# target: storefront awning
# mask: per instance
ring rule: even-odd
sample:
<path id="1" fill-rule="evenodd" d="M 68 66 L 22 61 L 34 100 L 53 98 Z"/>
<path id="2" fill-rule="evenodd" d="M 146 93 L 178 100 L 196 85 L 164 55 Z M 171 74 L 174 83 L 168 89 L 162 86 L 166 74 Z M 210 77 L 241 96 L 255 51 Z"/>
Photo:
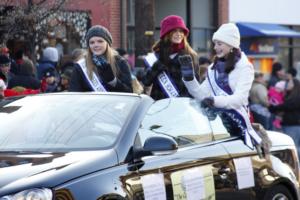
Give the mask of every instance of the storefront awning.
<path id="1" fill-rule="evenodd" d="M 255 23 L 239 23 L 241 22 L 237 23 L 236 24 L 239 29 L 240 33 L 242 37 L 260 37 L 264 36 L 269 37 L 300 37 L 300 32 L 298 32 L 287 27 L 281 25 L 275 24 Z"/>

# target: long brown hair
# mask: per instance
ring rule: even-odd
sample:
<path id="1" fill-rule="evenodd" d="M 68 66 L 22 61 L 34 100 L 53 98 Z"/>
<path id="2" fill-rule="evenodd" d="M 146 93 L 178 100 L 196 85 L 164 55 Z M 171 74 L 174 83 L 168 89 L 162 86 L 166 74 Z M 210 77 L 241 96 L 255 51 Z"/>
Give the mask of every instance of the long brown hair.
<path id="1" fill-rule="evenodd" d="M 118 55 L 117 51 L 112 48 L 108 43 L 107 46 L 105 53 L 104 54 L 104 55 L 108 62 L 112 68 L 112 70 L 115 76 L 117 76 L 119 72 L 117 67 L 116 64 L 116 56 Z M 95 65 L 92 60 L 92 52 L 89 47 L 88 49 L 86 57 L 85 55 L 87 67 L 87 72 L 90 79 L 92 78 L 92 72 L 96 72 L 94 73 L 98 74 L 98 72 Z"/>
<path id="2" fill-rule="evenodd" d="M 239 58 L 241 57 L 241 53 L 240 49 L 234 48 L 228 53 L 228 54 L 225 61 L 225 72 L 228 74 L 233 70 L 236 63 L 237 62 L 236 58 L 239 57 Z M 221 59 L 217 57 L 216 55 L 214 58 L 214 65 Z M 224 58 L 220 58 L 222 59 Z"/>
<path id="3" fill-rule="evenodd" d="M 159 55 L 160 61 L 167 65 L 169 64 L 169 57 L 172 53 L 171 44 L 172 46 L 171 37 L 174 32 L 174 31 L 169 32 L 164 38 L 157 41 L 152 47 L 152 49 L 153 51 L 158 53 Z M 198 58 L 197 54 L 192 48 L 189 44 L 187 40 L 187 36 L 185 34 L 183 40 L 184 47 L 180 53 L 183 54 L 188 54 L 192 56 L 193 60 L 194 67 L 198 66 Z"/>

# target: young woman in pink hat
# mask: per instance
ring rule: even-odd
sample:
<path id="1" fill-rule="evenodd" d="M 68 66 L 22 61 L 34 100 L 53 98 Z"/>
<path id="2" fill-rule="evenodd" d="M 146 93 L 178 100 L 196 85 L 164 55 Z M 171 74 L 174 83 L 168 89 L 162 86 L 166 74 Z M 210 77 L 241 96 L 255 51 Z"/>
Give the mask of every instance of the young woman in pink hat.
<path id="1" fill-rule="evenodd" d="M 187 40 L 187 38 L 189 31 L 181 17 L 176 15 L 171 15 L 164 18 L 161 22 L 160 40 L 155 43 L 152 47 L 153 53 L 151 53 L 152 58 L 150 60 L 150 56 L 146 56 L 145 61 L 147 68 L 146 74 L 143 79 L 143 82 L 146 92 L 148 88 L 148 93 L 152 98 L 156 99 L 161 99 L 171 97 L 186 96 L 190 96 L 182 81 L 182 77 L 180 68 L 180 64 L 178 59 L 180 55 L 190 55 L 192 58 L 194 66 L 197 67 L 197 56 L 196 52 L 192 49 Z"/>

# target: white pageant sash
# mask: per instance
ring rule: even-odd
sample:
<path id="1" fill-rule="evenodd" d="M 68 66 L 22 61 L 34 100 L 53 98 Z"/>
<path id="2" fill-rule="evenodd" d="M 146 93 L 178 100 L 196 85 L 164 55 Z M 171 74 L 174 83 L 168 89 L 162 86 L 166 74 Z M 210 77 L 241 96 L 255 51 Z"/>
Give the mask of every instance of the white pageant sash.
<path id="1" fill-rule="evenodd" d="M 164 71 L 158 75 L 158 78 L 159 82 L 163 89 L 165 94 L 169 97 L 179 97 L 179 94 L 175 87 L 172 83 L 167 74 Z"/>
<path id="2" fill-rule="evenodd" d="M 245 141 L 246 145 L 253 149 L 254 146 L 252 141 L 251 138 L 253 138 L 257 144 L 260 144 L 262 140 L 261 138 L 256 132 L 253 128 L 250 122 L 249 116 L 247 110 L 247 109 L 244 105 L 242 108 L 238 109 L 232 109 L 240 115 L 242 120 L 244 121 L 246 125 L 245 130 Z M 214 70 L 209 70 L 209 72 L 207 74 L 209 83 L 215 96 L 228 96 L 229 94 L 221 88 L 220 88 L 215 80 L 216 80 L 216 71 Z M 233 114 L 230 112 L 227 113 L 232 116 L 234 118 Z"/>
<path id="3" fill-rule="evenodd" d="M 92 76 L 92 80 L 90 80 L 88 76 L 86 64 L 85 59 L 81 59 L 76 63 L 78 63 L 82 70 L 86 80 L 87 80 L 90 85 L 94 91 L 101 92 L 107 92 L 107 91 L 100 81 L 96 74 L 93 71 Z"/>
<path id="4" fill-rule="evenodd" d="M 173 83 L 172 82 L 169 76 L 163 71 L 163 72 L 159 74 L 157 78 L 158 78 L 159 84 L 164 93 L 165 94 L 169 97 L 179 97 L 179 93 L 177 89 Z M 156 53 L 148 53 L 146 57 L 144 59 L 147 66 L 151 68 L 153 65 L 158 59 L 155 54 Z M 170 58 L 172 59 L 178 54 L 172 54 L 171 56 L 170 54 Z"/>
<path id="5" fill-rule="evenodd" d="M 145 55 L 144 61 L 148 68 L 149 67 L 150 67 L 150 69 L 157 60 L 158 60 L 155 54 L 156 53 L 148 53 L 146 57 Z"/>

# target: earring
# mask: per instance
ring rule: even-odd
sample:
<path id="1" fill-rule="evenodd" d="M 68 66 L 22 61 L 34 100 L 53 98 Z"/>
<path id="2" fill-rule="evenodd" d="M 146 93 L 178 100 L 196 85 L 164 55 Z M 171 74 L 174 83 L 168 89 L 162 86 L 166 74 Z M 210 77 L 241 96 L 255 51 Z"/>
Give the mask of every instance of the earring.
<path id="1" fill-rule="evenodd" d="M 231 54 L 233 51 L 233 47 L 230 51 Z"/>

